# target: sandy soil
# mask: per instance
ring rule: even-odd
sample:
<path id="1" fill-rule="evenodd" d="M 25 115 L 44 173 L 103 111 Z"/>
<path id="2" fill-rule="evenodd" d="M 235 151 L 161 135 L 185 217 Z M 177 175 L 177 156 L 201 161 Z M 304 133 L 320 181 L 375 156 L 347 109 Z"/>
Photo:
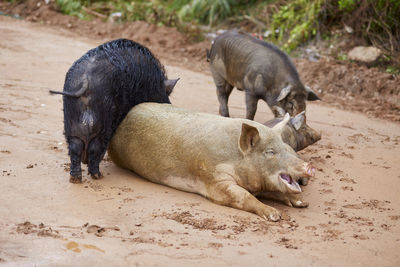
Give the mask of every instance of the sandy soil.
<path id="1" fill-rule="evenodd" d="M 0 16 L 0 265 L 21 266 L 87 266 L 94 263 L 98 266 L 156 265 L 196 265 L 249 266 L 254 265 L 291 266 L 396 266 L 400 264 L 399 248 L 400 244 L 400 125 L 314 103 L 308 105 L 307 110 L 309 124 L 323 133 L 322 141 L 301 152 L 302 157 L 317 166 L 317 174 L 304 189 L 304 197 L 311 205 L 306 209 L 295 209 L 270 201 L 265 202 L 283 211 L 284 219 L 278 223 L 267 222 L 253 214 L 213 204 L 202 197 L 148 182 L 106 160 L 100 165 L 105 178 L 95 182 L 85 175 L 83 185 L 69 184 L 67 148 L 62 134 L 62 102 L 60 97 L 48 95 L 48 89 L 62 90 L 65 74 L 72 63 L 89 49 L 101 43 L 66 31 Z M 218 106 L 212 79 L 209 75 L 170 65 L 168 61 L 163 60 L 170 78 L 181 77 L 171 99 L 175 105 L 195 110 L 217 114 Z M 235 90 L 230 99 L 231 116 L 243 117 L 245 113 L 243 94 Z M 265 104 L 260 103 L 256 121 L 263 122 L 273 117 Z"/>

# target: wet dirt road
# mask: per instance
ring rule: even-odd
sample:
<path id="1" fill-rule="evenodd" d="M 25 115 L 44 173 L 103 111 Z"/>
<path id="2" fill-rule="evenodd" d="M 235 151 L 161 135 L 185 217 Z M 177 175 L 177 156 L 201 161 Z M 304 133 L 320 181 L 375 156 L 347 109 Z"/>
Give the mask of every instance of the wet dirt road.
<path id="1" fill-rule="evenodd" d="M 249 266 L 253 265 L 286 266 L 393 266 L 400 264 L 400 125 L 312 103 L 307 110 L 309 125 L 322 132 L 323 140 L 301 152 L 303 159 L 312 161 L 318 170 L 316 175 L 304 189 L 304 199 L 311 204 L 308 209 L 295 209 L 270 201 L 266 202 L 282 211 L 284 219 L 278 223 L 267 222 L 253 214 L 216 205 L 197 195 L 183 192 L 149 182 L 107 161 L 102 162 L 101 169 L 105 177 L 95 182 L 85 175 L 83 185 L 69 184 L 67 148 L 63 136 L 61 97 L 48 95 L 48 89 L 61 90 L 66 72 L 73 62 L 87 51 L 101 43 L 71 33 L 0 16 L 0 265 L 21 266 L 87 266 L 94 263 L 98 266 L 157 265 L 188 265 Z M 181 78 L 170 99 L 174 105 L 199 111 L 217 114 L 218 104 L 211 76 L 171 66 L 158 55 L 166 66 L 170 78 Z M 231 117 L 243 117 L 245 113 L 244 94 L 234 90 L 230 100 Z M 272 117 L 266 105 L 260 103 L 256 120 L 262 123 Z"/>

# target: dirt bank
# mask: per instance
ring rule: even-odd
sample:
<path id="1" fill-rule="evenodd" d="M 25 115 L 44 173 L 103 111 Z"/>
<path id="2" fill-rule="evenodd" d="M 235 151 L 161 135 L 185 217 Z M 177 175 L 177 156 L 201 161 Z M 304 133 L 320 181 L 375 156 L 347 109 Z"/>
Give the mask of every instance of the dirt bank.
<path id="1" fill-rule="evenodd" d="M 100 43 L 122 37 L 137 41 L 148 47 L 160 58 L 167 61 L 171 64 L 202 73 L 209 74 L 208 64 L 205 59 L 205 49 L 210 47 L 210 42 L 192 43 L 182 34 L 173 28 L 152 25 L 142 22 L 110 23 L 98 18 L 88 21 L 82 21 L 76 17 L 64 15 L 59 12 L 54 2 L 49 0 L 47 5 L 44 0 L 28 0 L 21 3 L 14 3 L 0 2 L 0 11 L 10 15 L 20 17 L 32 22 L 47 25 L 93 39 Z M 303 82 L 317 91 L 323 100 L 323 104 L 346 110 L 356 111 L 371 117 L 381 118 L 400 123 L 400 76 L 395 76 L 382 72 L 375 68 L 371 68 L 347 61 L 339 61 L 332 58 L 323 56 L 318 62 L 311 62 L 306 59 L 296 59 L 295 62 Z"/>
<path id="2" fill-rule="evenodd" d="M 311 203 L 308 209 L 290 208 L 275 202 L 265 201 L 283 212 L 284 218 L 280 223 L 267 222 L 253 214 L 213 204 L 202 197 L 148 182 L 106 160 L 100 165 L 105 179 L 94 181 L 85 176 L 83 185 L 69 184 L 68 179 L 68 156 L 62 132 L 62 102 L 60 97 L 48 95 L 48 89 L 62 89 L 66 71 L 78 57 L 101 42 L 57 28 L 51 28 L 1 16 L 0 22 L 0 265 L 24 266 L 28 265 L 49 266 L 87 266 L 91 264 L 108 266 L 147 265 L 204 265 L 249 266 L 253 265 L 290 266 L 395 266 L 399 264 L 400 200 L 400 125 L 319 104 L 309 104 L 307 113 L 310 125 L 323 133 L 323 140 L 302 152 L 302 157 L 313 162 L 318 170 L 316 175 L 304 189 L 304 199 Z M 176 106 L 217 114 L 218 106 L 211 76 L 172 65 L 168 60 L 163 59 L 170 77 L 182 77 L 171 98 Z M 234 90 L 230 102 L 232 117 L 243 117 L 245 113 L 243 94 Z M 261 103 L 255 120 L 263 122 L 271 117 L 271 112 Z"/>

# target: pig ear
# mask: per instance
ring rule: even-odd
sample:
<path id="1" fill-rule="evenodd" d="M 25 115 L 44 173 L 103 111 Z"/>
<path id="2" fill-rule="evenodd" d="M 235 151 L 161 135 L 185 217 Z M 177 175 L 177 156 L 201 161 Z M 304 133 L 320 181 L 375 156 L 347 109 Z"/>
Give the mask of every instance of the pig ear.
<path id="1" fill-rule="evenodd" d="M 305 120 L 305 111 L 302 112 L 298 114 L 294 117 L 290 119 L 290 121 L 293 126 L 296 130 L 298 130 L 300 129 L 303 124 L 304 126 Z"/>
<path id="2" fill-rule="evenodd" d="M 286 98 L 289 94 L 291 92 L 292 86 L 290 83 L 289 85 L 288 85 L 282 89 L 281 90 L 279 95 L 277 99 L 278 103 L 279 102 Z"/>
<path id="3" fill-rule="evenodd" d="M 282 121 L 275 125 L 272 129 L 280 135 L 283 129 L 286 125 L 288 122 L 290 118 L 290 115 L 287 113 L 286 113 Z"/>
<path id="4" fill-rule="evenodd" d="M 257 128 L 252 126 L 245 123 L 242 124 L 242 129 L 239 141 L 239 147 L 241 151 L 245 154 L 249 152 L 257 145 L 260 140 L 259 132 Z"/>
<path id="5" fill-rule="evenodd" d="M 286 113 L 284 109 L 278 106 L 273 106 L 273 108 L 272 109 L 275 116 L 275 117 L 284 117 L 284 116 Z M 277 115 L 278 113 L 278 116 Z"/>
<path id="6" fill-rule="evenodd" d="M 180 78 L 176 79 L 170 80 L 164 80 L 164 83 L 166 91 L 168 96 L 172 93 L 173 89 Z"/>
<path id="7" fill-rule="evenodd" d="M 305 89 L 307 94 L 307 100 L 311 101 L 320 100 L 321 100 L 317 95 L 310 87 L 306 86 L 305 85 Z"/>

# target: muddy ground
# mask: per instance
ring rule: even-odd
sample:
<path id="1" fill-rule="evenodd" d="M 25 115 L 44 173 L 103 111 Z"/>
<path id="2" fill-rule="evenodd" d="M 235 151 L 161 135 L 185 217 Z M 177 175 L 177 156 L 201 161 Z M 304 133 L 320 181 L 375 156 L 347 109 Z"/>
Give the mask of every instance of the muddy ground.
<path id="1" fill-rule="evenodd" d="M 199 196 L 148 182 L 106 160 L 100 165 L 105 178 L 93 182 L 86 174 L 82 185 L 69 184 L 67 148 L 62 133 L 62 97 L 48 95 L 48 89 L 62 89 L 66 72 L 73 62 L 88 50 L 102 43 L 102 39 L 94 39 L 60 27 L 56 28 L 1 16 L 0 23 L 0 264 L 15 266 L 86 266 L 93 264 L 106 266 L 149 265 L 196 265 L 249 266 L 253 265 L 290 266 L 399 266 L 400 224 L 400 125 L 389 121 L 392 117 L 385 120 L 369 117 L 365 114 L 351 112 L 324 103 L 310 103 L 307 107 L 308 122 L 314 128 L 322 132 L 323 137 L 321 141 L 301 152 L 302 157 L 317 166 L 317 174 L 304 189 L 304 199 L 310 203 L 310 208 L 294 209 L 272 201 L 264 201 L 283 212 L 283 220 L 277 223 L 268 222 L 252 214 L 214 204 Z M 181 77 L 171 99 L 174 105 L 217 115 L 218 107 L 212 77 L 199 65 L 188 67 L 155 46 L 155 52 L 166 66 L 170 78 Z M 230 99 L 231 116 L 242 117 L 246 114 L 242 92 L 234 91 Z M 261 123 L 273 117 L 265 104 L 261 103 L 255 119 Z M 363 106 L 373 110 L 377 104 L 372 101 Z M 298 65 L 300 72 L 315 63 Z M 328 73 L 339 73 L 333 63 Z"/>

